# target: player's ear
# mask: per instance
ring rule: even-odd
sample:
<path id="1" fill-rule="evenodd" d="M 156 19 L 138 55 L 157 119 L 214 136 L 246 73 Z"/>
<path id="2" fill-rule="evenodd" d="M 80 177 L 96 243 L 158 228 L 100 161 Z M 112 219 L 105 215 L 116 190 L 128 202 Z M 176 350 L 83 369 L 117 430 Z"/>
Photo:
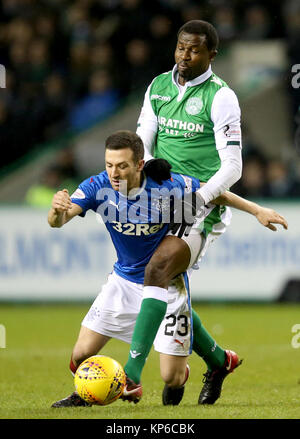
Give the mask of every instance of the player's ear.
<path id="1" fill-rule="evenodd" d="M 145 161 L 146 160 L 142 159 L 138 161 L 138 165 L 137 169 L 138 171 L 142 171 L 144 167 Z"/>
<path id="2" fill-rule="evenodd" d="M 218 52 L 216 49 L 215 50 L 211 50 L 209 55 L 210 61 L 213 61 L 216 56 Z"/>

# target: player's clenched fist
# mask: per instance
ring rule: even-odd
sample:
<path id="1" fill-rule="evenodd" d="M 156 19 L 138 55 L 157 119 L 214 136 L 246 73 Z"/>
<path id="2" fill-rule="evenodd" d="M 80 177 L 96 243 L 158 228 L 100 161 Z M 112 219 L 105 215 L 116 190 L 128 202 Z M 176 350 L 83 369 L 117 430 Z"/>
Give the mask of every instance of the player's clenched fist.
<path id="1" fill-rule="evenodd" d="M 63 189 L 62 191 L 58 191 L 53 197 L 52 202 L 52 208 L 57 212 L 64 212 L 71 208 L 72 206 L 71 197 L 70 199 L 69 193 L 67 189 Z"/>

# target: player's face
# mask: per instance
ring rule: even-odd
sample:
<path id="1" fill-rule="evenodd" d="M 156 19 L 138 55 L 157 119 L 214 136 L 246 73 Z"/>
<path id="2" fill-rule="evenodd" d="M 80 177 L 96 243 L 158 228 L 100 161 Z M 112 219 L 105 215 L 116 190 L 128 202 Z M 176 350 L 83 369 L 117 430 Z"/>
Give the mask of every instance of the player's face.
<path id="1" fill-rule="evenodd" d="M 214 58 L 217 52 L 216 50 L 208 51 L 206 44 L 206 38 L 204 35 L 192 34 L 181 32 L 179 35 L 175 52 L 175 61 L 178 68 L 179 78 L 179 82 L 182 86 L 188 81 L 193 79 L 205 72 L 208 68 L 210 63 Z"/>
<path id="2" fill-rule="evenodd" d="M 106 165 L 106 170 L 111 184 L 114 190 L 119 191 L 123 193 L 128 193 L 131 189 L 140 187 L 141 179 L 141 172 L 143 168 L 144 164 L 144 160 L 140 160 L 136 162 L 133 157 L 133 151 L 128 148 L 118 150 L 114 150 L 106 149 L 105 157 Z"/>

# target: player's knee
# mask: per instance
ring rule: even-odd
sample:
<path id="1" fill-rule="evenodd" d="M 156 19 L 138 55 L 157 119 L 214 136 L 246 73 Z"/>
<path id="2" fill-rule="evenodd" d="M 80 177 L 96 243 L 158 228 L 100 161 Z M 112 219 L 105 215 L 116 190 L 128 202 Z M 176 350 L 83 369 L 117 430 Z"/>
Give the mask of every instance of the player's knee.
<path id="1" fill-rule="evenodd" d="M 186 377 L 185 376 L 186 374 L 185 369 L 181 370 L 177 370 L 171 369 L 172 370 L 161 371 L 161 376 L 164 382 L 170 387 L 174 387 L 174 388 L 182 386 L 184 382 Z"/>
<path id="2" fill-rule="evenodd" d="M 159 282 L 163 282 L 164 283 L 165 278 L 169 277 L 168 276 L 168 268 L 169 260 L 167 256 L 167 255 L 158 254 L 151 258 L 145 269 L 145 279 L 152 284 Z"/>
<path id="3" fill-rule="evenodd" d="M 168 286 L 171 280 L 186 269 L 190 260 L 190 251 L 188 245 L 182 240 L 175 237 L 167 236 L 149 261 L 145 269 L 145 285 L 154 285 L 164 287 Z"/>
<path id="4" fill-rule="evenodd" d="M 145 285 L 155 285 L 163 287 L 167 287 L 174 276 L 178 274 L 178 263 L 176 259 L 176 250 L 172 251 L 171 249 L 167 252 L 156 252 L 152 257 L 148 263 L 145 269 Z"/>

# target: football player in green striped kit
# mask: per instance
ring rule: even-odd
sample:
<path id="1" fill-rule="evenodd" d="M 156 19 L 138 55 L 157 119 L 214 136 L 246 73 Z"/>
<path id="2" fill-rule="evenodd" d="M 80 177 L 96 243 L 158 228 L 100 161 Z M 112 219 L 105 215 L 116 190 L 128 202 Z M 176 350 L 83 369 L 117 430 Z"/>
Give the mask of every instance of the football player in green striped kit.
<path id="1" fill-rule="evenodd" d="M 146 92 L 142 109 L 138 122 L 137 134 L 142 138 L 146 151 L 145 160 L 156 159 L 166 159 L 172 166 L 172 171 L 196 177 L 206 183 L 197 193 L 201 205 L 206 205 L 232 186 L 241 176 L 242 168 L 241 145 L 240 108 L 236 95 L 226 83 L 212 72 L 211 63 L 217 54 L 218 38 L 216 30 L 210 23 L 199 20 L 191 20 L 179 29 L 173 70 L 155 77 Z M 216 206 L 205 220 L 202 232 L 194 227 L 187 237 L 185 232 L 181 238 L 171 234 L 165 238 L 154 254 L 145 271 L 145 290 L 148 298 L 143 300 L 140 313 L 137 320 L 130 350 L 138 355 L 129 355 L 125 369 L 128 379 L 125 391 L 129 400 L 135 401 L 135 390 L 139 393 L 141 373 L 155 336 L 166 310 L 167 286 L 175 276 L 193 266 L 197 268 L 197 263 L 204 255 L 211 242 L 223 233 L 230 222 L 231 214 L 230 210 L 223 206 Z M 224 378 L 238 366 L 241 361 L 235 352 L 222 349 L 204 328 L 198 315 L 193 311 L 194 351 L 203 358 L 207 365 L 204 384 L 198 400 L 198 404 L 213 404 L 220 396 Z M 177 405 L 182 400 L 186 375 L 177 379 L 176 386 L 171 382 L 165 386 L 163 393 L 163 403 Z M 152 169 L 154 179 L 168 178 L 168 166 L 163 160 L 147 162 Z"/>

